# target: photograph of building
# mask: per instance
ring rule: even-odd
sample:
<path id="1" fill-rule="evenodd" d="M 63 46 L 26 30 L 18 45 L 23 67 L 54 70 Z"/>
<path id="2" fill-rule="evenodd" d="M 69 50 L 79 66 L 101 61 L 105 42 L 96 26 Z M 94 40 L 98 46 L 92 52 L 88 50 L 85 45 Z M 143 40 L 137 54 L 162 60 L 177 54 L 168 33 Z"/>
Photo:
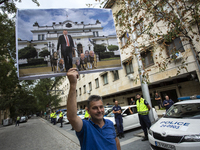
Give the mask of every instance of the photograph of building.
<path id="1" fill-rule="evenodd" d="M 49 10 L 18 10 L 18 48 L 17 46 L 18 51 L 19 77 L 27 77 L 34 76 L 36 79 L 38 74 L 41 78 L 42 74 L 45 74 L 44 77 L 64 75 L 59 67 L 59 61 L 64 57 L 61 53 L 61 47 L 63 46 L 58 47 L 58 38 L 62 35 L 64 30 L 67 30 L 68 34 L 72 37 L 73 41 L 74 48 L 72 51 L 73 63 L 73 67 L 76 67 L 75 63 L 80 58 L 81 54 L 85 54 L 87 50 L 88 52 L 93 51 L 96 61 L 96 66 L 92 68 L 86 67 L 80 71 L 87 73 L 95 69 L 95 72 L 104 70 L 106 68 L 113 68 L 117 69 L 121 68 L 120 50 L 119 50 L 114 23 L 111 10 L 93 9 L 65 9 L 67 10 L 59 9 L 55 9 Z M 40 65 L 33 67 L 27 67 L 28 60 L 32 58 L 25 56 L 24 55 L 25 52 L 19 51 L 32 46 L 35 50 L 32 57 L 40 60 Z M 43 13 L 47 16 L 45 18 L 37 18 L 37 13 Z M 54 56 L 52 55 L 56 52 L 56 63 L 53 63 Z M 31 16 L 27 17 L 32 11 L 33 15 L 33 19 Z M 115 46 L 114 51 L 108 48 L 114 46 Z M 43 21 L 47 18 L 49 19 L 47 22 Z M 28 26 L 24 27 L 27 22 L 28 20 Z M 97 48 L 100 44 L 101 48 Z"/>

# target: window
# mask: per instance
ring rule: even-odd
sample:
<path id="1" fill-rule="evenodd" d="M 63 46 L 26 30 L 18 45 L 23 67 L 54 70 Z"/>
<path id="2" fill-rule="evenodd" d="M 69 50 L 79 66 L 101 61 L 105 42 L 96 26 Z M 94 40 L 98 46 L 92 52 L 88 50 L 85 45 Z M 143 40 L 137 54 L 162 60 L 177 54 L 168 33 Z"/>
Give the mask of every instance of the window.
<path id="1" fill-rule="evenodd" d="M 128 40 L 127 34 L 125 32 L 124 35 L 120 38 L 121 46 L 121 47 L 125 46 Z"/>
<path id="2" fill-rule="evenodd" d="M 76 89 L 76 98 L 78 95 L 78 93 Z"/>
<path id="3" fill-rule="evenodd" d="M 139 22 L 135 24 L 135 27 L 136 35 L 139 36 L 145 31 L 144 23 L 143 19 L 140 19 L 140 21 L 137 21 Z"/>
<path id="4" fill-rule="evenodd" d="M 95 78 L 96 88 L 99 88 L 99 79 L 97 78 L 96 80 Z"/>
<path id="5" fill-rule="evenodd" d="M 118 70 L 113 70 L 115 71 L 112 71 L 114 77 L 114 81 L 119 79 L 119 77 Z"/>
<path id="6" fill-rule="evenodd" d="M 116 21 L 118 26 L 122 26 L 122 13 L 123 15 L 122 10 L 121 10 L 117 13 L 116 17 Z"/>
<path id="7" fill-rule="evenodd" d="M 77 40 L 82 40 L 79 38 L 77 38 Z"/>
<path id="8" fill-rule="evenodd" d="M 81 88 L 79 88 L 79 95 L 81 95 L 82 91 L 81 93 Z"/>
<path id="9" fill-rule="evenodd" d="M 142 61 L 145 68 L 149 67 L 150 66 L 154 65 L 154 63 L 151 51 L 149 50 L 146 51 L 142 53 L 141 52 Z"/>
<path id="10" fill-rule="evenodd" d="M 104 85 L 108 84 L 107 73 L 106 73 L 102 75 L 103 79 Z"/>
<path id="11" fill-rule="evenodd" d="M 86 85 L 84 85 L 83 87 L 84 91 L 84 95 L 86 92 Z"/>
<path id="12" fill-rule="evenodd" d="M 89 90 L 92 91 L 92 85 L 90 81 L 89 86 Z"/>
<path id="13" fill-rule="evenodd" d="M 96 34 L 98 38 L 99 36 L 98 32 L 97 31 Z"/>
<path id="14" fill-rule="evenodd" d="M 178 52 L 184 52 L 185 51 L 181 41 L 180 37 L 179 37 L 175 39 L 170 43 L 166 43 L 167 53 L 168 57 L 169 56 L 172 54 L 174 54 Z"/>
<path id="15" fill-rule="evenodd" d="M 44 34 L 40 35 L 38 35 L 38 40 L 46 40 L 44 38 Z"/>
<path id="16" fill-rule="evenodd" d="M 130 62 L 128 62 L 124 63 L 125 68 L 126 72 L 126 74 L 129 74 L 134 72 L 133 69 L 132 61 Z"/>

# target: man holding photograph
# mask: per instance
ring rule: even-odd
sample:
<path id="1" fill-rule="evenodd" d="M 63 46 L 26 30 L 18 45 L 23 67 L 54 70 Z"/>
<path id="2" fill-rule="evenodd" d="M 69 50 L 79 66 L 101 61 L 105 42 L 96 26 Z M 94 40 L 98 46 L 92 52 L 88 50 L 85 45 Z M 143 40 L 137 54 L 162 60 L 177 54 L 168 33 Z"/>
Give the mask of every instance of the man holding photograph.
<path id="1" fill-rule="evenodd" d="M 61 53 L 64 58 L 66 73 L 70 68 L 74 67 L 72 65 L 72 52 L 74 49 L 74 43 L 72 37 L 69 35 L 68 34 L 67 30 L 64 30 L 63 33 L 63 35 L 60 35 L 58 39 L 57 50 L 58 52 L 59 50 L 60 44 L 61 46 Z"/>
<path id="2" fill-rule="evenodd" d="M 104 116 L 104 108 L 103 104 L 102 99 L 100 96 L 96 95 L 91 95 L 88 99 L 88 112 L 90 116 L 90 120 L 83 120 L 78 116 L 77 115 L 77 111 L 76 90 L 77 80 L 79 76 L 79 75 L 76 68 L 72 68 L 67 72 L 67 76 L 70 83 L 70 88 L 67 103 L 67 117 L 70 123 L 76 132 L 76 134 L 79 140 L 81 146 L 81 150 L 94 150 L 98 149 L 107 150 L 120 150 L 120 144 L 118 139 L 116 136 L 115 130 L 114 126 L 112 122 L 108 120 L 103 118 Z"/>

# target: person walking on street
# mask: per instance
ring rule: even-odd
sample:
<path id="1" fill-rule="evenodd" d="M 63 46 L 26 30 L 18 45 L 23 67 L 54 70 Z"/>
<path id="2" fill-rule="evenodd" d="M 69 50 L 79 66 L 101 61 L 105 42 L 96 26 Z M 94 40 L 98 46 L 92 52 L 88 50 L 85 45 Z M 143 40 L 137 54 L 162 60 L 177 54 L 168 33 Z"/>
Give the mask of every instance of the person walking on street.
<path id="1" fill-rule="evenodd" d="M 56 124 L 56 120 L 57 116 L 55 110 L 53 110 L 53 120 L 54 126 Z"/>
<path id="2" fill-rule="evenodd" d="M 113 108 L 113 112 L 115 116 L 115 120 L 117 127 L 117 129 L 119 137 L 120 138 L 124 137 L 123 126 L 123 121 L 121 113 L 121 108 L 118 104 L 118 101 L 115 101 L 115 106 Z"/>
<path id="3" fill-rule="evenodd" d="M 59 117 L 61 125 L 60 127 L 62 128 L 63 126 L 63 113 L 64 112 L 60 111 Z"/>
<path id="4" fill-rule="evenodd" d="M 161 103 L 161 99 L 160 95 L 158 95 L 157 91 L 155 94 L 155 100 L 160 110 L 162 107 Z"/>
<path id="5" fill-rule="evenodd" d="M 149 111 L 151 108 L 150 106 L 146 100 L 142 98 L 140 94 L 136 94 L 137 101 L 136 99 L 137 110 L 139 118 L 140 123 L 142 128 L 144 132 L 145 137 L 141 140 L 144 141 L 148 140 L 148 136 L 147 129 L 149 129 L 151 125 L 151 123 L 148 115 Z"/>
<path id="6" fill-rule="evenodd" d="M 163 106 L 166 108 L 166 112 L 174 103 L 174 101 L 168 98 L 170 97 L 167 95 L 166 94 L 165 99 L 163 102 Z"/>
<path id="7" fill-rule="evenodd" d="M 84 119 L 88 120 L 90 117 L 89 113 L 88 112 L 88 107 L 85 107 L 85 114 Z"/>
<path id="8" fill-rule="evenodd" d="M 19 126 L 20 116 L 18 115 L 16 119 L 16 125 L 15 126 L 19 125 L 17 126 Z"/>
<path id="9" fill-rule="evenodd" d="M 113 124 L 110 120 L 106 119 L 104 119 L 104 109 L 103 102 L 101 97 L 97 95 L 91 95 L 88 99 L 88 112 L 90 116 L 90 120 L 81 119 L 77 114 L 77 107 L 76 92 L 77 80 L 79 76 L 79 75 L 76 68 L 72 68 L 67 72 L 67 76 L 70 83 L 70 88 L 67 103 L 67 117 L 70 123 L 76 132 L 76 134 L 79 140 L 81 148 L 81 150 L 120 150 L 120 144 L 118 139 L 116 136 L 115 129 Z"/>

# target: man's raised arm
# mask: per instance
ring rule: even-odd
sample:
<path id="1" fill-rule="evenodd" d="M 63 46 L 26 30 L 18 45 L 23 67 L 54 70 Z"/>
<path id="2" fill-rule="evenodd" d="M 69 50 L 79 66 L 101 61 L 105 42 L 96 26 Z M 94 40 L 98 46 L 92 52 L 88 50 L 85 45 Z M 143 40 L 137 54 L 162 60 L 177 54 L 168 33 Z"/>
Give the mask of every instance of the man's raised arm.
<path id="1" fill-rule="evenodd" d="M 81 131 L 83 124 L 83 123 L 80 117 L 77 116 L 77 109 L 76 92 L 76 88 L 78 76 L 79 76 L 76 68 L 70 68 L 67 73 L 67 76 L 69 80 L 70 84 L 70 88 L 68 96 L 67 105 L 67 118 L 74 129 L 74 130 L 78 132 Z"/>

